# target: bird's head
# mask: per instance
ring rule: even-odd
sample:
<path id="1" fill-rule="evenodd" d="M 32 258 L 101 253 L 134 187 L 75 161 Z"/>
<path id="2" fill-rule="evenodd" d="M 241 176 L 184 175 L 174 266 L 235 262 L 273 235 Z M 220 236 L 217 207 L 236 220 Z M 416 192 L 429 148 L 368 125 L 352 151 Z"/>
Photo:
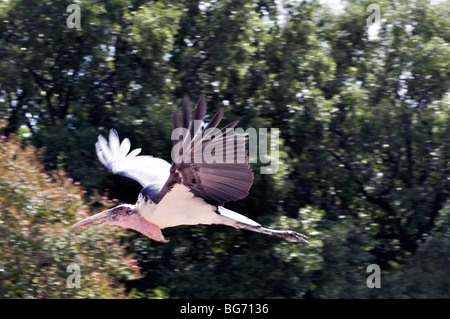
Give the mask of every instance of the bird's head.
<path id="1" fill-rule="evenodd" d="M 78 222 L 71 227 L 75 228 L 85 226 L 96 225 L 101 224 L 121 226 L 121 227 L 133 229 L 156 241 L 167 242 L 167 241 L 163 236 L 160 228 L 156 225 L 149 222 L 142 217 L 135 205 L 124 204 L 96 214 Z"/>

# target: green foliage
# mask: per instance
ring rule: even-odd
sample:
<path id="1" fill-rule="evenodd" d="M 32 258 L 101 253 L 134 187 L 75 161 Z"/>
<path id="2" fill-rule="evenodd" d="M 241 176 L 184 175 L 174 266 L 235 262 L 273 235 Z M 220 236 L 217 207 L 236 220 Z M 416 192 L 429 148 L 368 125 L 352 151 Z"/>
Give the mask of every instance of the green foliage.
<path id="1" fill-rule="evenodd" d="M 395 270 L 388 274 L 383 284 L 386 288 L 379 291 L 376 296 L 383 298 L 425 298 L 432 299 L 441 298 L 448 295 L 448 289 L 450 282 L 448 274 L 448 270 L 450 266 L 450 218 L 450 205 L 447 203 L 441 211 L 437 219 L 436 230 L 426 235 L 426 240 L 418 249 L 409 262 L 405 265 L 397 266 Z"/>
<path id="2" fill-rule="evenodd" d="M 263 224 L 306 232 L 312 244 L 299 246 L 287 241 L 222 227 L 182 227 L 164 231 L 172 241 L 167 245 L 152 242 L 140 235 L 130 236 L 128 251 L 135 254 L 145 277 L 125 282 L 133 297 L 227 297 L 308 298 L 448 297 L 448 258 L 448 234 L 449 164 L 450 158 L 449 7 L 447 1 L 379 1 L 382 21 L 376 36 L 369 34 L 367 6 L 373 1 L 345 1 L 341 11 L 320 1 L 225 0 L 217 1 L 151 1 L 129 0 L 95 2 L 88 0 L 78 1 L 82 13 L 81 31 L 65 27 L 67 1 L 35 3 L 25 0 L 0 1 L 0 113 L 8 122 L 1 135 L 14 134 L 42 149 L 41 158 L 47 170 L 64 169 L 73 179 L 81 181 L 90 196 L 107 191 L 111 196 L 133 203 L 141 186 L 123 178 L 109 175 L 96 159 L 93 145 L 98 135 L 114 127 L 145 153 L 170 160 L 172 116 L 185 93 L 196 99 L 201 93 L 207 97 L 209 114 L 225 107 L 225 122 L 239 119 L 243 128 L 276 128 L 280 129 L 279 154 L 279 170 L 273 175 L 259 174 L 261 163 L 251 164 L 256 176 L 248 198 L 226 206 L 243 213 Z M 3 184 L 10 207 L 27 207 L 18 203 L 30 201 L 27 184 L 17 183 L 14 187 Z M 368 289 L 365 283 L 367 265 L 379 264 L 382 270 L 382 289 Z M 72 209 L 48 221 L 49 225 L 76 217 Z M 100 239 L 103 227 L 86 231 Z"/>
<path id="3" fill-rule="evenodd" d="M 126 294 L 122 282 L 138 276 L 137 269 L 133 268 L 132 260 L 126 257 L 124 247 L 121 243 L 125 234 L 115 229 L 101 228 L 72 229 L 71 225 L 89 214 L 91 210 L 86 204 L 81 188 L 69 180 L 56 174 L 51 177 L 42 172 L 43 168 L 38 159 L 32 146 L 23 147 L 11 136 L 9 139 L 0 141 L 0 294 L 1 298 L 124 298 Z M 68 288 L 65 283 L 71 272 L 67 269 L 70 264 L 79 265 L 81 273 L 80 288 Z"/>

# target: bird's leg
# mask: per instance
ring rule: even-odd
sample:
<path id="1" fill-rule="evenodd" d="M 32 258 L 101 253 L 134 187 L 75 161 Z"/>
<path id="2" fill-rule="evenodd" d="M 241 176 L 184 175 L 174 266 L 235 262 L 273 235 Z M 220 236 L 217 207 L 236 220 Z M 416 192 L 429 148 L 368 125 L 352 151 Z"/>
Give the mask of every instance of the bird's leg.
<path id="1" fill-rule="evenodd" d="M 287 230 L 275 230 L 267 228 L 260 226 L 255 226 L 249 225 L 242 223 L 237 223 L 234 227 L 248 230 L 265 234 L 282 238 L 290 239 L 293 240 L 309 244 L 310 243 L 306 240 L 308 237 L 299 233 L 293 231 Z"/>

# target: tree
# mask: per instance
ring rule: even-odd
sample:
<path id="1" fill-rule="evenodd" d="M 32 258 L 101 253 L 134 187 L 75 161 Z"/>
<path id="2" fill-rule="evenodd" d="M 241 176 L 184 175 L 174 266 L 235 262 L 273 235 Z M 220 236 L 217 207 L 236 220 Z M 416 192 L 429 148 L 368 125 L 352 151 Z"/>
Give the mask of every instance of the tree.
<path id="1" fill-rule="evenodd" d="M 34 147 L 30 146 L 23 149 L 19 141 L 12 137 L 0 141 L 0 288 L 0 297 L 5 298 L 125 298 L 126 294 L 123 282 L 139 276 L 138 268 L 131 258 L 126 254 L 123 243 L 124 233 L 111 228 L 89 229 L 74 232 L 70 226 L 91 212 L 92 208 L 85 203 L 85 197 L 78 183 L 60 176 L 56 171 L 51 177 L 43 172 L 43 167 L 38 161 Z M 77 268 L 80 275 L 78 283 L 71 276 Z M 102 206 L 107 203 L 99 199 Z"/>

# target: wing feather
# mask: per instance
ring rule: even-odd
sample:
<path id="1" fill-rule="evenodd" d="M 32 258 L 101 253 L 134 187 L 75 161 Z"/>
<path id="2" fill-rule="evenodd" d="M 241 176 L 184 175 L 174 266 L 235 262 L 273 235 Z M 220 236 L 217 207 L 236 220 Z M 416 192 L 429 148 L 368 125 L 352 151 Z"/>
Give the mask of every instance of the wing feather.
<path id="1" fill-rule="evenodd" d="M 127 138 L 125 138 L 120 145 L 120 153 L 121 157 L 124 157 L 129 153 L 131 146 L 130 140 Z"/>
<path id="2" fill-rule="evenodd" d="M 182 119 L 176 114 L 174 121 L 174 128 L 180 127 L 182 122 L 184 127 L 188 129 L 191 134 L 190 139 L 185 138 L 174 143 L 182 143 L 183 149 L 188 145 L 188 152 L 182 155 L 182 160 L 172 164 L 170 176 L 156 199 L 157 204 L 170 191 L 175 183 L 182 183 L 186 186 L 197 196 L 214 205 L 222 205 L 226 202 L 238 200 L 246 197 L 253 182 L 253 174 L 248 164 L 246 151 L 244 161 L 238 161 L 239 143 L 233 142 L 233 148 L 225 148 L 221 162 L 206 161 L 203 155 L 201 162 L 195 162 L 194 154 L 200 151 L 204 156 L 206 147 L 212 148 L 224 146 L 225 142 L 232 140 L 245 142 L 245 135 L 227 131 L 237 126 L 238 120 L 227 125 L 220 130 L 216 129 L 223 116 L 223 109 L 219 110 L 205 127 L 203 131 L 210 129 L 206 134 L 194 134 L 194 120 L 203 120 L 206 113 L 206 101 L 201 97 L 194 112 L 194 118 L 191 122 L 191 110 L 189 100 L 185 98 L 182 105 L 183 115 Z"/>
<path id="3" fill-rule="evenodd" d="M 133 179 L 140 183 L 144 187 L 151 185 L 154 188 L 160 190 L 169 177 L 171 165 L 166 161 L 162 159 L 146 155 L 138 155 L 141 151 L 140 147 L 129 152 L 131 145 L 129 138 L 125 138 L 121 143 L 118 135 L 115 129 L 111 129 L 109 133 L 109 141 L 105 139 L 102 135 L 99 135 L 97 144 L 95 144 L 96 152 L 100 162 L 109 170 L 113 173 Z"/>

